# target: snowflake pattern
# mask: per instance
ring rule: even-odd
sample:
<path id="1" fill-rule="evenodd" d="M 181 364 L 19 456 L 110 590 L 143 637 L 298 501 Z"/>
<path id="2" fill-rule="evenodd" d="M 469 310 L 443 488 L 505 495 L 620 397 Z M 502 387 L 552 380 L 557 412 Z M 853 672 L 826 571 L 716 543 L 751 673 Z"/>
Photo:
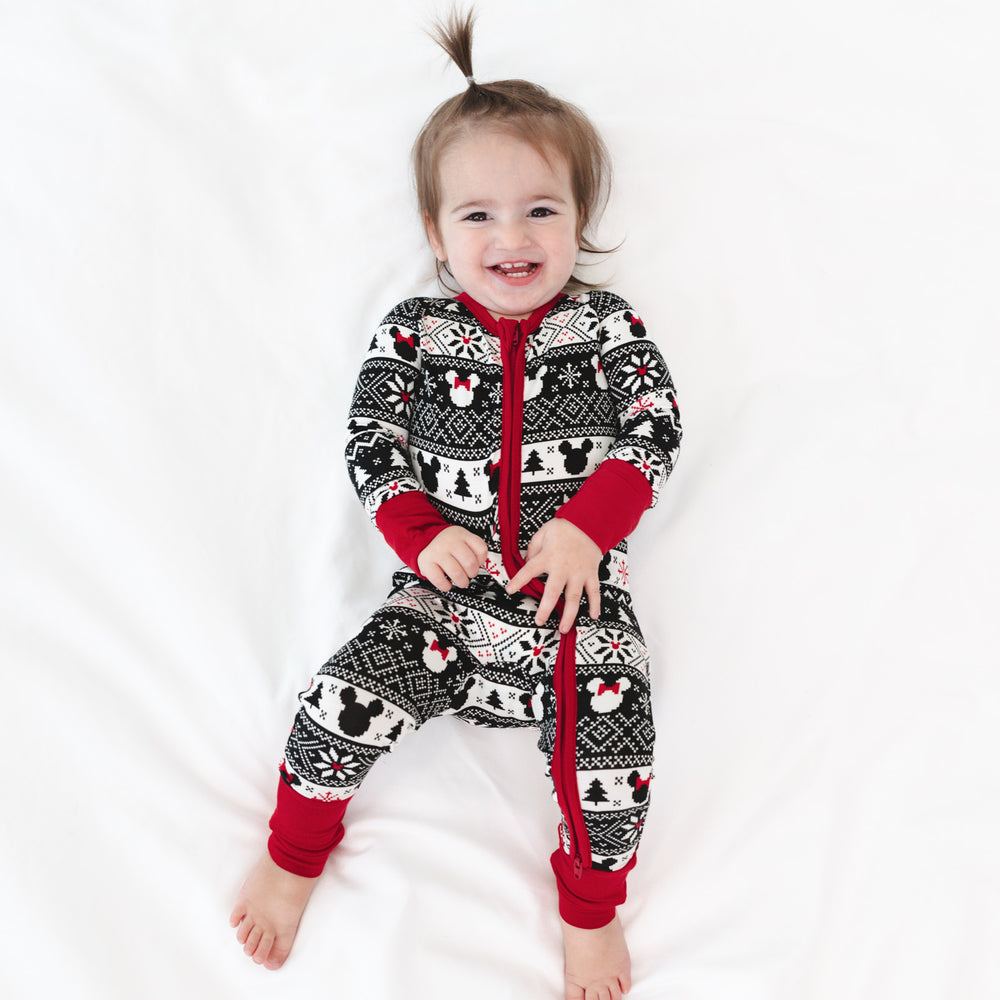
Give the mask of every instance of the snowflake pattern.
<path id="1" fill-rule="evenodd" d="M 409 404 L 412 397 L 414 385 L 414 381 L 406 381 L 400 374 L 393 374 L 389 379 L 386 386 L 386 399 L 392 406 L 397 415 L 402 414 Z"/>
<path id="2" fill-rule="evenodd" d="M 648 350 L 633 351 L 627 362 L 623 365 L 621 373 L 622 384 L 630 393 L 637 394 L 654 388 L 664 375 L 658 357 Z"/>
<path id="3" fill-rule="evenodd" d="M 594 653 L 601 662 L 609 664 L 615 663 L 623 664 L 632 660 L 629 639 L 623 632 L 610 630 L 603 630 L 594 635 Z"/>
<path id="4" fill-rule="evenodd" d="M 452 604 L 447 610 L 451 625 L 455 630 L 456 634 L 464 638 L 470 638 L 474 627 L 474 619 L 472 614 L 468 610 L 457 604 Z"/>
<path id="5" fill-rule="evenodd" d="M 532 633 L 519 641 L 519 646 L 525 655 L 526 661 L 529 665 L 529 676 L 542 672 L 544 668 L 543 660 L 551 641 L 551 637 L 545 638 L 540 630 L 536 629 Z"/>
<path id="6" fill-rule="evenodd" d="M 477 346 L 479 342 L 473 331 L 460 324 L 444 332 L 444 339 L 449 354 L 455 357 L 461 357 L 475 359 L 478 354 Z"/>
<path id="7" fill-rule="evenodd" d="M 404 639 L 407 634 L 407 630 L 399 620 L 393 620 L 386 623 L 383 627 L 383 633 L 388 640 L 397 641 Z"/>
<path id="8" fill-rule="evenodd" d="M 566 365 L 559 373 L 557 377 L 564 389 L 571 390 L 576 388 L 580 381 L 580 375 L 576 368 L 572 365 Z"/>
<path id="9" fill-rule="evenodd" d="M 629 814 L 628 819 L 621 823 L 619 827 L 619 834 L 624 841 L 630 844 L 639 838 L 644 820 L 643 816 L 637 813 Z"/>
<path id="10" fill-rule="evenodd" d="M 362 767 L 361 762 L 356 759 L 353 754 L 346 752 L 341 753 L 332 747 L 327 751 L 319 750 L 314 763 L 320 777 L 326 779 L 333 777 L 340 782 L 356 776 Z"/>

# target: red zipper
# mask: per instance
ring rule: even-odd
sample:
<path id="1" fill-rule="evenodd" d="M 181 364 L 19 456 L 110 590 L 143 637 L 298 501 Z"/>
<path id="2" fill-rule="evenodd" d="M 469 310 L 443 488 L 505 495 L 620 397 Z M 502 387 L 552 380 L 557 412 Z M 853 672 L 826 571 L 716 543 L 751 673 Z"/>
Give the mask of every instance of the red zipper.
<path id="1" fill-rule="evenodd" d="M 576 770 L 576 733 L 577 711 L 576 664 L 576 630 L 575 626 L 561 637 L 557 658 L 554 682 L 556 702 L 556 749 L 552 771 L 558 775 L 555 785 L 557 800 L 569 826 L 574 859 L 573 872 L 576 879 L 582 878 L 584 856 L 591 863 L 590 842 L 583 819 Z M 561 614 L 561 601 L 556 613 Z"/>
<path id="2" fill-rule="evenodd" d="M 520 323 L 500 318 L 497 322 L 501 340 L 502 358 L 504 366 L 499 519 L 501 555 L 508 574 L 512 578 L 523 565 L 519 548 L 521 459 L 523 428 L 523 393 L 525 370 L 525 337 Z M 576 772 L 576 733 L 577 711 L 576 662 L 576 626 L 560 638 L 553 681 L 556 704 L 556 736 L 552 770 L 557 802 L 568 824 L 574 857 L 573 871 L 576 879 L 581 879 L 585 860 L 588 867 L 591 862 L 590 844 L 583 818 Z M 540 581 L 534 578 L 522 590 L 541 600 L 544 589 Z M 554 613 L 561 617 L 564 602 L 560 599 Z"/>
<path id="3" fill-rule="evenodd" d="M 504 363 L 502 433 L 500 478 L 501 482 L 500 537 L 502 557 L 509 576 L 513 576 L 523 563 L 519 549 L 521 461 L 520 455 L 523 432 L 523 392 L 525 365 L 525 355 L 521 324 L 505 319 L 497 320 L 501 338 L 502 358 Z"/>

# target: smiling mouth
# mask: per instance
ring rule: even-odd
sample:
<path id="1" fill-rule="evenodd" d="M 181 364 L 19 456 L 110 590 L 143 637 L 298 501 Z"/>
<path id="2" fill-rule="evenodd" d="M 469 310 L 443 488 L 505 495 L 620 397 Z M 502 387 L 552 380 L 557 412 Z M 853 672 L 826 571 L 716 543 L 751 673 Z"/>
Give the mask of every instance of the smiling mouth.
<path id="1" fill-rule="evenodd" d="M 539 268 L 540 264 L 523 261 L 508 263 L 503 263 L 490 267 L 494 272 L 505 277 L 516 278 L 521 278 L 530 276 Z"/>

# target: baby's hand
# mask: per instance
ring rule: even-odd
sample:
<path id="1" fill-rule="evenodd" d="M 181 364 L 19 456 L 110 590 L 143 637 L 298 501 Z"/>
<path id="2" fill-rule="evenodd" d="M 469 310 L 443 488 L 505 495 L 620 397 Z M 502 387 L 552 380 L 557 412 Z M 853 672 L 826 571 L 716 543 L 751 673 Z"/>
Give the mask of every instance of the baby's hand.
<path id="1" fill-rule="evenodd" d="M 507 585 L 507 592 L 512 593 L 521 589 L 531 579 L 547 573 L 544 590 L 536 616 L 536 624 L 542 627 L 548 619 L 561 594 L 565 602 L 559 628 L 562 633 L 568 632 L 575 621 L 583 593 L 587 593 L 590 618 L 597 619 L 600 613 L 600 588 L 598 571 L 602 556 L 599 546 L 582 530 L 566 519 L 553 518 L 541 526 L 529 543 L 526 562 Z"/>
<path id="2" fill-rule="evenodd" d="M 435 537 L 420 553 L 417 560 L 417 567 L 421 575 L 441 591 L 449 591 L 453 585 L 464 589 L 485 562 L 488 550 L 487 542 L 460 526 L 452 525 L 439 532 Z"/>

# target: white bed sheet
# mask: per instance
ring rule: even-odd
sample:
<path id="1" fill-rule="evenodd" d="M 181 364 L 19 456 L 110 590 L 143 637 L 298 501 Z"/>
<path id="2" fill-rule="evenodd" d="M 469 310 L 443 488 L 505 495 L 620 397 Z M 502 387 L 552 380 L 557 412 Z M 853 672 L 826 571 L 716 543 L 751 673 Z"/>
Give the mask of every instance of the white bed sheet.
<path id="1" fill-rule="evenodd" d="M 8 777 L 0 830 L 4 998 L 559 997 L 560 945 L 547 862 L 557 820 L 531 733 L 487 733 L 438 719 L 377 769 L 351 808 L 349 833 L 318 885 L 288 965 L 270 974 L 243 957 L 226 922 L 237 889 L 263 844 L 281 750 L 301 684 L 383 596 L 394 561 L 355 501 L 340 453 L 351 384 L 372 327 L 396 300 L 433 288 L 407 176 L 407 149 L 424 116 L 462 82 L 421 30 L 433 4 L 148 0 L 43 1 L 0 9 L 0 408 L 3 690 L 0 736 Z M 634 544 L 634 590 L 653 654 L 659 768 L 646 834 L 623 914 L 634 958 L 634 1000 L 986 1000 L 1000 995 L 1000 683 L 998 679 L 998 432 L 998 74 L 989 4 L 608 3 L 482 0 L 475 64 L 481 80 L 523 75 L 584 106 L 615 152 L 618 185 L 601 233 L 624 247 L 602 271 L 641 310 L 675 375 L 687 434 L 662 505 L 643 519 Z"/>

